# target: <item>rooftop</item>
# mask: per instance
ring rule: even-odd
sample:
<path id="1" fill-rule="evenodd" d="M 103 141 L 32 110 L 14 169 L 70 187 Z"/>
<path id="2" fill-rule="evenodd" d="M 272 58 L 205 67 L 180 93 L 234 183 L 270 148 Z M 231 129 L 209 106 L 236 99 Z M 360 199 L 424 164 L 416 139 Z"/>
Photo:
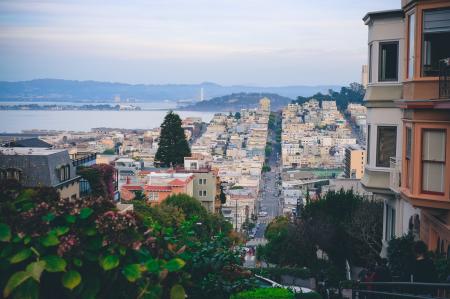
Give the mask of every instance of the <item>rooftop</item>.
<path id="1" fill-rule="evenodd" d="M 394 9 L 396 10 L 385 10 L 381 11 L 369 12 L 363 17 L 363 21 L 364 21 L 366 25 L 372 20 L 378 18 L 389 18 L 402 17 L 405 15 L 404 14 L 403 10 L 399 9 Z"/>
<path id="2" fill-rule="evenodd" d="M 0 147 L 0 155 L 24 155 L 31 156 L 29 155 L 38 156 L 46 156 L 58 153 L 68 151 L 64 149 L 50 149 L 46 148 L 24 147 Z"/>

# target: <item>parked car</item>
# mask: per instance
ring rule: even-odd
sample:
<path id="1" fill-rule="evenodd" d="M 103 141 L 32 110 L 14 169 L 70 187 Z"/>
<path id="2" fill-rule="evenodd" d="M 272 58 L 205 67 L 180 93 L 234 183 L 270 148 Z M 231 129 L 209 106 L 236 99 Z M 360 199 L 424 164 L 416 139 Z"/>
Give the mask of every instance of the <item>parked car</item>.
<path id="1" fill-rule="evenodd" d="M 262 211 L 258 213 L 258 216 L 261 217 L 265 217 L 269 214 L 265 211 Z"/>
<path id="2" fill-rule="evenodd" d="M 277 288 L 283 288 L 288 289 L 294 292 L 295 293 L 309 293 L 314 291 L 312 289 L 296 286 L 289 286 L 283 285 L 267 278 L 262 276 L 256 275 L 255 276 L 256 280 L 257 278 L 258 285 L 259 287 L 264 288 L 274 287 Z"/>

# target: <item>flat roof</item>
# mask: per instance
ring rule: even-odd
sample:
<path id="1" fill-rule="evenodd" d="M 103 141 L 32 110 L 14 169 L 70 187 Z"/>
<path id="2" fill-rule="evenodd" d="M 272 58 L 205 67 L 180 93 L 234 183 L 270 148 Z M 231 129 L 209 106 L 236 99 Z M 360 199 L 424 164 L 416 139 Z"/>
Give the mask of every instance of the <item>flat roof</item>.
<path id="1" fill-rule="evenodd" d="M 45 156 L 54 154 L 67 151 L 66 149 L 54 149 L 42 148 L 20 147 L 0 147 L 0 155 L 22 155 L 31 156 L 29 155 L 38 156 Z"/>
<path id="2" fill-rule="evenodd" d="M 396 9 L 394 10 L 385 10 L 381 11 L 369 12 L 364 16 L 362 20 L 367 24 L 370 19 L 376 18 L 380 18 L 399 17 L 403 17 L 404 15 L 404 13 L 402 9 Z"/>

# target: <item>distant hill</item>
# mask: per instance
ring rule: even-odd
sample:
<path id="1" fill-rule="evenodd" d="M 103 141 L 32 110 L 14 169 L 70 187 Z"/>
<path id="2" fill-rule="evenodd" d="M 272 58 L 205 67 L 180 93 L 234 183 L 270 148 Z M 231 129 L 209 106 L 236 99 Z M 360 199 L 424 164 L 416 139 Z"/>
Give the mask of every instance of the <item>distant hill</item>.
<path id="1" fill-rule="evenodd" d="M 203 88 L 205 100 L 229 94 L 243 92 L 248 93 L 273 93 L 281 96 L 295 98 L 298 96 L 306 96 L 320 92 L 326 92 L 330 89 L 337 89 L 341 86 L 305 86 L 301 85 L 295 86 L 267 87 L 237 85 L 231 86 L 224 86 L 207 82 L 199 84 L 169 84 L 161 85 L 131 84 L 91 81 L 80 81 L 56 79 L 35 79 L 37 80 L 14 82 L 0 81 L 0 100 L 4 100 L 12 101 L 19 100 L 66 101 L 80 101 L 84 100 L 93 101 L 112 101 L 114 97 L 119 95 L 122 99 L 133 98 L 141 101 L 182 100 L 199 100 L 200 96 L 200 89 Z"/>
<path id="2" fill-rule="evenodd" d="M 203 101 L 184 107 L 183 110 L 206 111 L 238 111 L 244 108 L 254 108 L 258 106 L 260 98 L 266 97 L 271 100 L 271 110 L 277 110 L 290 103 L 294 100 L 290 98 L 271 93 L 234 93 L 229 95 L 218 97 L 208 100 Z"/>

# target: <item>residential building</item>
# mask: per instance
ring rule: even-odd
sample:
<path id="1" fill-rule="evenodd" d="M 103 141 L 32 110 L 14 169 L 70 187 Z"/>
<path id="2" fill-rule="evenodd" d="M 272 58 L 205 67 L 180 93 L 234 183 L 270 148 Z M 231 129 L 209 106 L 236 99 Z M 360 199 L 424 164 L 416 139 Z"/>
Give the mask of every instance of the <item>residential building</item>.
<path id="1" fill-rule="evenodd" d="M 363 87 L 366 88 L 367 88 L 368 82 L 368 65 L 366 64 L 364 65 L 362 65 L 361 78 L 361 85 L 365 86 Z"/>
<path id="2" fill-rule="evenodd" d="M 344 174 L 345 178 L 357 179 L 361 179 L 364 174 L 364 170 L 366 159 L 365 155 L 366 153 L 365 149 L 358 145 L 350 145 L 345 148 Z"/>
<path id="3" fill-rule="evenodd" d="M 117 172 L 118 178 L 118 186 L 119 190 L 121 189 L 122 185 L 126 183 L 128 178 L 136 176 L 138 171 L 142 168 L 141 163 L 134 160 L 130 158 L 125 157 L 121 157 L 114 161 L 114 165 L 118 173 Z"/>
<path id="4" fill-rule="evenodd" d="M 177 194 L 186 194 L 190 196 L 194 196 L 193 189 L 193 182 L 194 176 L 190 173 L 176 173 L 171 171 L 169 172 L 150 172 L 146 177 L 146 184 L 143 186 L 144 194 L 151 204 L 159 204 L 165 200 L 169 196 Z"/>
<path id="5" fill-rule="evenodd" d="M 397 106 L 404 110 L 402 117 L 403 144 L 401 164 L 401 184 L 400 191 L 401 197 L 415 207 L 420 208 L 420 239 L 427 243 L 429 250 L 447 253 L 450 247 L 450 84 L 450 2 L 446 0 L 427 1 L 423 0 L 402 0 L 402 8 L 405 14 L 404 25 L 404 38 L 408 47 L 404 50 L 405 56 L 403 95 Z"/>
<path id="6" fill-rule="evenodd" d="M 386 253 L 387 242 L 394 236 L 400 236 L 410 232 L 427 243 L 429 250 L 447 253 L 450 246 L 450 164 L 447 159 L 450 155 L 450 89 L 449 85 L 450 63 L 450 1 L 401 0 L 402 9 L 370 13 L 365 16 L 364 20 L 369 29 L 369 81 L 365 101 L 368 111 L 367 163 L 365 176 L 362 182 L 365 188 L 373 191 L 374 197 L 383 200 L 385 204 L 384 212 L 383 247 L 382 256 Z"/>
<path id="7" fill-rule="evenodd" d="M 404 14 L 402 9 L 394 10 L 369 13 L 363 19 L 368 28 L 368 52 L 369 80 L 364 101 L 367 111 L 367 121 L 366 162 L 365 173 L 361 183 L 367 191 L 373 193 L 373 198 L 384 203 L 383 221 L 382 256 L 386 256 L 388 243 L 392 238 L 401 236 L 411 231 L 408 220 L 419 212 L 408 202 L 403 200 L 399 195 L 398 186 L 391 184 L 391 166 L 399 162 L 402 151 L 402 110 L 395 105 L 402 97 L 402 82 L 405 73 L 404 62 L 404 54 L 406 47 L 404 25 Z"/>
<path id="8" fill-rule="evenodd" d="M 260 110 L 267 113 L 270 113 L 270 99 L 269 99 L 266 97 L 265 97 L 260 100 Z"/>
<path id="9" fill-rule="evenodd" d="M 54 187 L 58 192 L 61 199 L 72 199 L 79 198 L 80 194 L 79 182 L 80 177 L 76 175 L 75 169 L 70 158 L 67 150 L 40 148 L 12 147 L 0 147 L 0 180 L 9 179 L 15 179 L 22 185 L 26 187 Z"/>

